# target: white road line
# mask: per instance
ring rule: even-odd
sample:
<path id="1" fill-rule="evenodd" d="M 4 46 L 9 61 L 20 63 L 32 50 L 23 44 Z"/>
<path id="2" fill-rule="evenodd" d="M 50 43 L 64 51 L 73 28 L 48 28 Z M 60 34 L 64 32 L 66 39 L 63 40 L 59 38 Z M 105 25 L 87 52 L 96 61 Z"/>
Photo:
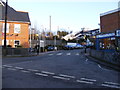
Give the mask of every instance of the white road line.
<path id="1" fill-rule="evenodd" d="M 37 75 L 44 76 L 48 76 L 48 75 L 40 73 L 34 73 Z"/>
<path id="2" fill-rule="evenodd" d="M 89 59 L 84 60 L 87 62 L 88 60 Z"/>
<path id="3" fill-rule="evenodd" d="M 56 55 L 62 55 L 64 53 L 59 53 Z"/>
<path id="4" fill-rule="evenodd" d="M 25 68 L 18 67 L 14 67 L 17 69 L 23 69 Z"/>
<path id="5" fill-rule="evenodd" d="M 5 67 L 9 67 L 10 68 L 14 66 L 6 65 L 2 65 Z"/>
<path id="6" fill-rule="evenodd" d="M 77 57 L 79 54 L 80 53 L 76 53 Z"/>
<path id="7" fill-rule="evenodd" d="M 29 73 L 29 71 L 21 70 L 21 72 L 25 72 Z"/>
<path id="8" fill-rule="evenodd" d="M 93 84 L 93 82 L 89 82 L 80 80 L 76 80 L 76 82 L 85 83 L 89 84 Z"/>
<path id="9" fill-rule="evenodd" d="M 58 75 L 61 76 L 71 78 L 75 78 L 75 76 L 72 76 L 60 74 Z"/>
<path id="10" fill-rule="evenodd" d="M 35 71 L 36 72 L 40 70 L 38 70 L 30 69 L 26 69 L 30 71 Z"/>
<path id="11" fill-rule="evenodd" d="M 70 78 L 66 78 L 57 76 L 53 76 L 53 78 L 55 78 L 65 80 L 70 80 Z"/>
<path id="12" fill-rule="evenodd" d="M 98 63 L 98 67 L 102 69 L 103 70 L 110 71 L 107 69 L 102 68 Z"/>
<path id="13" fill-rule="evenodd" d="M 107 82 L 103 82 L 107 84 L 119 85 L 120 87 L 120 84 L 119 83 Z"/>
<path id="14" fill-rule="evenodd" d="M 97 81 L 93 79 L 81 78 L 81 80 L 85 80 L 95 82 Z"/>
<path id="15" fill-rule="evenodd" d="M 66 55 L 71 55 L 71 53 L 67 53 Z"/>
<path id="16" fill-rule="evenodd" d="M 55 73 L 45 71 L 41 71 L 42 73 L 54 75 Z"/>
<path id="17" fill-rule="evenodd" d="M 102 84 L 102 86 L 104 86 L 114 88 L 120 88 L 119 86 L 110 85 L 106 84 Z"/>
<path id="18" fill-rule="evenodd" d="M 54 54 L 49 54 L 47 55 L 52 56 Z"/>
<path id="19" fill-rule="evenodd" d="M 6 68 L 9 70 L 14 70 L 15 71 L 17 69 L 11 68 Z"/>

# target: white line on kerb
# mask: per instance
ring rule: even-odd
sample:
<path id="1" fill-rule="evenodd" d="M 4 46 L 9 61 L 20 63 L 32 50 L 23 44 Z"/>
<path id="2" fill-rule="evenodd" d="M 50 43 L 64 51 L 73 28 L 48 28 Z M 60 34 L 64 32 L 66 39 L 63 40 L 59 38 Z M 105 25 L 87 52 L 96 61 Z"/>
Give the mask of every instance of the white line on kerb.
<path id="1" fill-rule="evenodd" d="M 120 88 L 119 86 L 108 85 L 106 84 L 102 84 L 102 86 L 104 86 L 114 88 Z"/>
<path id="2" fill-rule="evenodd" d="M 48 76 L 48 75 L 40 73 L 34 73 L 37 75 L 44 76 Z"/>
<path id="3" fill-rule="evenodd" d="M 76 82 L 84 83 L 93 84 L 93 82 L 89 82 L 80 80 L 76 80 Z"/>
<path id="4" fill-rule="evenodd" d="M 55 73 L 45 71 L 41 71 L 42 73 L 54 75 Z"/>
<path id="5" fill-rule="evenodd" d="M 107 82 L 103 82 L 107 84 L 119 85 L 120 85 L 119 83 Z"/>
<path id="6" fill-rule="evenodd" d="M 53 78 L 55 78 L 65 80 L 70 80 L 70 78 L 66 78 L 57 76 L 53 76 Z"/>
<path id="7" fill-rule="evenodd" d="M 40 70 L 28 69 L 26 70 L 33 71 L 38 71 Z"/>
<path id="8" fill-rule="evenodd" d="M 71 76 L 62 74 L 59 74 L 59 75 L 64 77 L 75 78 L 75 76 Z"/>
<path id="9" fill-rule="evenodd" d="M 93 79 L 81 78 L 81 80 L 86 80 L 95 82 L 96 80 Z"/>
<path id="10" fill-rule="evenodd" d="M 14 67 L 17 69 L 23 69 L 25 68 L 18 67 Z"/>

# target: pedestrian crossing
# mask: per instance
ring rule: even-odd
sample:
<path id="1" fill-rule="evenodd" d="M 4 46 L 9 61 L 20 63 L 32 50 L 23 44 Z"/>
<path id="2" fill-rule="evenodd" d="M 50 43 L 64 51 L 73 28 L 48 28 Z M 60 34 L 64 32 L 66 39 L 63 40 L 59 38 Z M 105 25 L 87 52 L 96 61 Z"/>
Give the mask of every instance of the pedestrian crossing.
<path id="1" fill-rule="evenodd" d="M 79 53 L 52 53 L 51 55 L 51 53 L 47 55 L 51 56 L 55 55 L 57 56 L 66 55 L 64 56 L 69 56 L 73 55 L 78 56 L 81 54 Z"/>

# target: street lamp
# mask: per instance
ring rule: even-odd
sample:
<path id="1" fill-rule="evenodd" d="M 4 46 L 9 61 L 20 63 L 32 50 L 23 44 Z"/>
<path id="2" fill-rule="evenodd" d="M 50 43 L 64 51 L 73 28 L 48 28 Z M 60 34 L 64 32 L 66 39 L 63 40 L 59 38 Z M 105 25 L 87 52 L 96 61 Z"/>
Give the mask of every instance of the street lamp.
<path id="1" fill-rule="evenodd" d="M 6 48 L 6 35 L 7 23 L 7 12 L 8 0 L 6 0 L 5 11 L 5 24 L 4 28 L 5 26 L 4 31 L 4 48 Z"/>

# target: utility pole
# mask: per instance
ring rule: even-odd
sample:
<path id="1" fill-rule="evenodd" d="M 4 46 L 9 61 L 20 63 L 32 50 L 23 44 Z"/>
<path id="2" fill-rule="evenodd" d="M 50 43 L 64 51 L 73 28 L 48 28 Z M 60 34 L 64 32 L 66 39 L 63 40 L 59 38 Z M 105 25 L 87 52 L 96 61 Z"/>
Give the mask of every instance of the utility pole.
<path id="1" fill-rule="evenodd" d="M 6 0 L 5 11 L 5 19 L 4 32 L 4 48 L 6 48 L 6 36 L 7 24 L 7 12 L 8 0 Z"/>
<path id="2" fill-rule="evenodd" d="M 4 31 L 4 54 L 3 52 L 4 56 L 6 56 L 6 36 L 7 24 L 7 10 L 8 4 L 8 0 L 6 0 L 5 9 L 5 18 Z"/>

